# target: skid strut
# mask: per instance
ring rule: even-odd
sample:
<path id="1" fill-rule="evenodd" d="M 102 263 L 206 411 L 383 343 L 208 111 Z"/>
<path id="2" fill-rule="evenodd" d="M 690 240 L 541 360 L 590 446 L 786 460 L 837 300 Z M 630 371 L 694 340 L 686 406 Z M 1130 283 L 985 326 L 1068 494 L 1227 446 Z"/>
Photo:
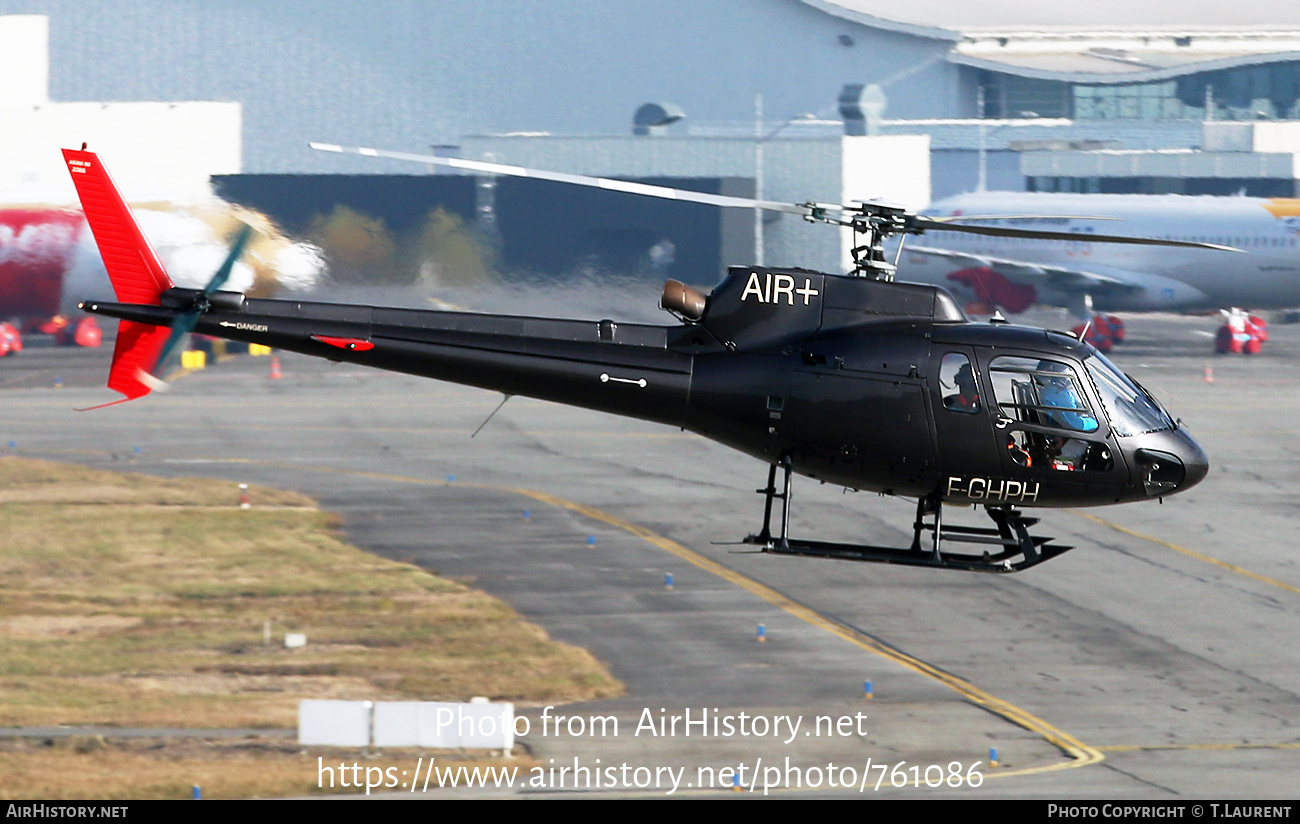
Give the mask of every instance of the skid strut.
<path id="1" fill-rule="evenodd" d="M 779 464 L 771 464 L 767 487 L 755 491 L 765 496 L 763 527 L 759 533 L 745 538 L 744 543 L 757 545 L 769 553 L 882 563 L 1001 573 L 1023 570 L 1058 556 L 1073 547 L 1052 544 L 1052 537 L 1030 535 L 1028 530 L 1039 521 L 1007 505 L 984 507 L 994 527 L 973 527 L 945 524 L 942 514 L 943 500 L 937 492 L 918 500 L 911 545 L 907 549 L 791 539 L 788 534 L 791 499 L 792 466 L 789 456 L 783 456 Z M 773 505 L 778 498 L 782 503 L 782 521 L 779 535 L 773 536 L 771 525 Z M 971 544 L 984 548 L 980 554 L 945 548 L 945 544 Z M 783 470 L 783 486 L 779 493 L 775 485 L 778 466 Z"/>
<path id="2" fill-rule="evenodd" d="M 746 543 L 759 544 L 766 549 L 789 548 L 788 535 L 792 465 L 790 457 L 787 455 L 782 457 L 779 463 L 784 472 L 783 489 L 779 494 L 775 487 L 776 473 L 779 465 L 775 463 L 770 465 L 767 487 L 755 491 L 765 496 L 763 525 L 759 535 L 751 535 L 744 539 Z M 771 531 L 771 519 L 774 499 L 782 500 L 782 519 L 780 537 L 774 542 Z"/>

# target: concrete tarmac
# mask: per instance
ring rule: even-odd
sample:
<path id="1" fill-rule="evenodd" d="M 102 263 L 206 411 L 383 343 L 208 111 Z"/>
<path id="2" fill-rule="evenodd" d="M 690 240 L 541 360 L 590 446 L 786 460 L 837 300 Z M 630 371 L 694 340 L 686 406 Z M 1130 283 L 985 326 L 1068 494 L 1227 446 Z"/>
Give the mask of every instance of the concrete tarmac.
<path id="1" fill-rule="evenodd" d="M 758 527 L 765 466 L 713 443 L 672 429 L 514 398 L 471 440 L 500 395 L 294 356 L 282 356 L 283 379 L 270 380 L 268 359 L 241 357 L 184 377 L 166 394 L 88 414 L 71 410 L 109 399 L 108 390 L 31 376 L 0 394 L 6 410 L 0 442 L 21 454 L 169 475 L 200 475 L 300 489 L 341 514 L 358 546 L 463 578 L 503 598 L 557 637 L 592 649 L 628 687 L 625 698 L 563 708 L 524 708 L 533 730 L 519 740 L 553 770 L 530 792 L 572 791 L 575 775 L 605 793 L 660 795 L 694 793 L 729 782 L 728 767 L 754 792 L 853 795 L 1130 799 L 1291 798 L 1300 772 L 1300 572 L 1293 547 L 1300 483 L 1300 326 L 1275 326 L 1264 352 L 1252 358 L 1210 355 L 1212 318 L 1129 318 L 1130 339 L 1113 358 L 1189 424 L 1211 457 L 1212 473 L 1199 487 L 1164 502 L 1086 510 L 1044 510 L 1038 529 L 1077 549 L 1022 574 L 998 576 L 767 556 L 711 542 L 737 540 Z M 795 481 L 792 535 L 898 546 L 909 542 L 912 503 Z M 720 721 L 656 735 L 646 727 L 687 713 Z M 616 716 L 618 734 L 591 735 L 592 717 Z M 979 524 L 983 514 L 951 509 L 961 522 Z"/>

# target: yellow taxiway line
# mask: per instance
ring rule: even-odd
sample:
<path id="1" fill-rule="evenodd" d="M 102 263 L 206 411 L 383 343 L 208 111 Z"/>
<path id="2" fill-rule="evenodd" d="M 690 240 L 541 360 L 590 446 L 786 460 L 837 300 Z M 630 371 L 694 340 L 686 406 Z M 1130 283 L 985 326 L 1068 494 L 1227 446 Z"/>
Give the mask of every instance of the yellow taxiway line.
<path id="1" fill-rule="evenodd" d="M 1218 567 L 1224 570 L 1300 595 L 1300 588 L 1275 579 L 1255 573 L 1241 567 L 1170 542 L 1129 529 L 1086 512 L 1075 512 L 1076 515 L 1135 538 L 1151 542 L 1195 559 Z"/>
<path id="2" fill-rule="evenodd" d="M 212 459 L 212 463 L 233 463 L 258 465 L 276 468 L 352 475 L 402 483 L 447 487 L 454 486 L 515 494 L 549 505 L 570 511 L 623 530 L 695 566 L 746 590 L 799 619 L 833 634 L 866 651 L 889 660 L 952 689 L 976 705 L 1037 735 L 1063 752 L 1071 760 L 1055 764 L 1021 769 L 990 770 L 984 778 L 1002 778 L 1051 772 L 1097 764 L 1105 759 L 1103 753 L 1030 713 L 920 659 L 847 626 L 831 620 L 776 590 L 720 564 L 679 543 L 605 511 L 548 493 L 528 488 L 411 477 L 385 473 L 244 459 Z"/>

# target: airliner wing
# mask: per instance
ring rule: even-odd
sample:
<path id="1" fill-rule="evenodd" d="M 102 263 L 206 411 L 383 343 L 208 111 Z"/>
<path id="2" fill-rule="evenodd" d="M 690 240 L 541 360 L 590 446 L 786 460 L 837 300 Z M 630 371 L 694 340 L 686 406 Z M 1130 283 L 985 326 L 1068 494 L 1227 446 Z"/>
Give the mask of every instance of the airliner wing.
<path id="1" fill-rule="evenodd" d="M 1108 268 L 1105 272 L 1094 268 L 1076 268 L 1058 265 L 1033 263 L 991 256 L 966 253 L 929 247 L 908 245 L 904 251 L 908 254 L 918 254 L 947 259 L 964 265 L 983 267 L 995 270 L 1012 281 L 1037 286 L 1047 286 L 1065 292 L 1088 292 L 1140 290 L 1144 288 L 1138 276 L 1126 277 L 1124 272 Z"/>

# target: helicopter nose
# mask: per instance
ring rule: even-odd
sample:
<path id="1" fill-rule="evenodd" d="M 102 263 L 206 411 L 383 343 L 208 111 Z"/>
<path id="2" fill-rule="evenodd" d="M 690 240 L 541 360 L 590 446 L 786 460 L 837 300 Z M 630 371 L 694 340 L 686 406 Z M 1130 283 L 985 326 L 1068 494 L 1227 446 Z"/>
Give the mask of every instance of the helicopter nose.
<path id="1" fill-rule="evenodd" d="M 1134 454 L 1143 486 L 1149 497 L 1160 497 L 1193 487 L 1207 476 L 1209 467 L 1208 457 L 1199 444 L 1185 429 L 1180 428 L 1161 440 L 1157 449 L 1154 445 L 1137 449 Z"/>
<path id="2" fill-rule="evenodd" d="M 1207 476 L 1209 469 L 1209 462 L 1208 457 L 1202 448 L 1190 435 L 1186 435 L 1187 447 L 1183 455 L 1183 461 L 1185 468 L 1185 478 L 1179 489 L 1184 490 L 1196 485 Z"/>

